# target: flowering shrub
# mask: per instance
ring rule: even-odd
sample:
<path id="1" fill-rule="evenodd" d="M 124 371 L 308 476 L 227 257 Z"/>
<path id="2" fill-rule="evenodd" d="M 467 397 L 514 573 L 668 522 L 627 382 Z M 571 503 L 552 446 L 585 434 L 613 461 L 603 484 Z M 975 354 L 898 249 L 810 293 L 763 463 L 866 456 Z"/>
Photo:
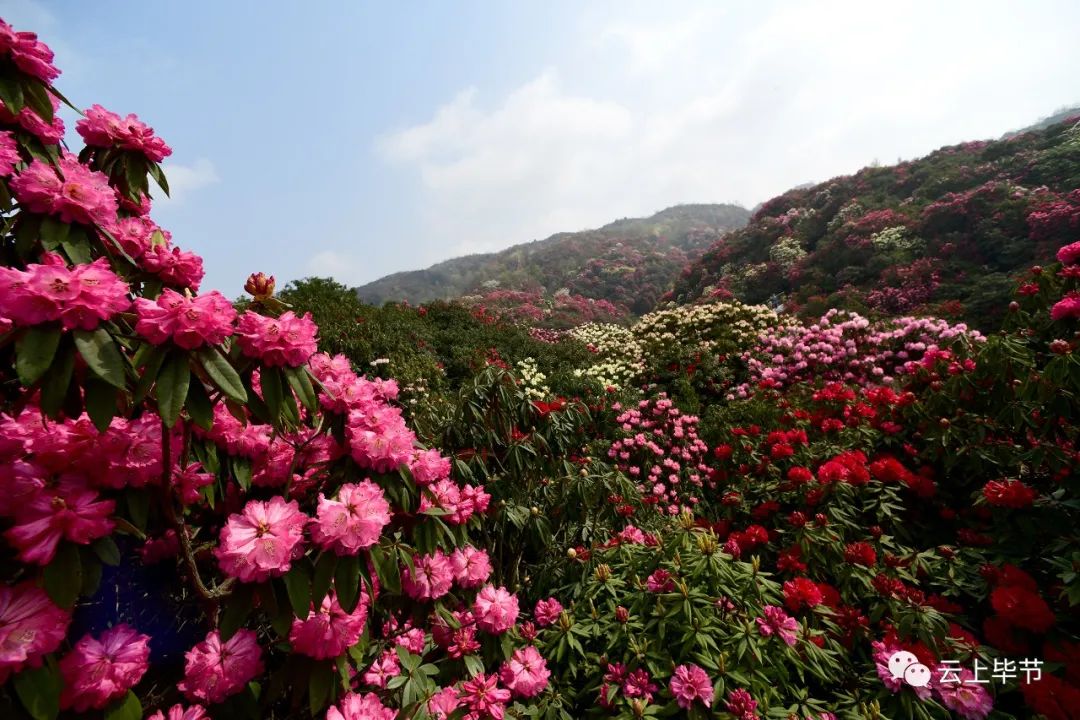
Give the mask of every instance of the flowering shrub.
<path id="1" fill-rule="evenodd" d="M 488 555 L 468 541 L 481 526 L 491 498 L 481 486 L 452 481 L 449 459 L 419 445 L 396 403 L 395 382 L 358 376 L 346 358 L 316 353 L 317 326 L 273 297 L 272 281 L 258 274 L 247 283 L 255 298 L 239 316 L 220 294 L 195 295 L 202 261 L 178 252 L 149 218 L 149 176 L 168 191 L 158 163 L 171 151 L 144 123 L 94 106 L 76 126 L 88 146 L 78 157 L 59 150 L 48 134 L 27 129 L 22 113 L 36 113 L 42 127 L 53 122 L 51 53 L 33 37 L 0 23 L 0 97 L 10 117 L 3 125 L 7 168 L 3 265 L 0 269 L 0 334 L 6 390 L 0 412 L 0 514 L 7 553 L 0 591 L 0 692 L 5 706 L 39 719 L 97 709 L 110 718 L 137 718 L 157 707 L 156 717 L 200 718 L 205 713 L 250 717 L 320 715 L 338 717 L 446 716 L 460 707 L 475 717 L 502 717 L 507 704 L 543 691 L 537 656 L 515 648 L 518 602 L 515 594 L 491 582 Z M 148 573 L 157 564 L 172 569 L 135 594 L 122 591 L 103 617 L 85 614 L 117 573 Z M 142 607 L 164 604 L 181 608 L 169 623 L 147 624 Z"/>
<path id="2" fill-rule="evenodd" d="M 649 358 L 675 352 L 686 353 L 701 351 L 723 354 L 741 351 L 750 345 L 762 331 L 779 326 L 781 322 L 776 313 L 762 306 L 750 306 L 737 302 L 717 302 L 708 304 L 682 306 L 665 310 L 659 310 L 644 316 L 633 327 L 634 334 Z"/>
<path id="3" fill-rule="evenodd" d="M 645 364 L 642 348 L 631 331 L 618 325 L 589 323 L 569 330 L 571 336 L 585 345 L 595 359 L 584 368 L 574 370 L 574 376 L 594 381 L 604 388 L 619 389 L 633 384 L 643 371 Z"/>

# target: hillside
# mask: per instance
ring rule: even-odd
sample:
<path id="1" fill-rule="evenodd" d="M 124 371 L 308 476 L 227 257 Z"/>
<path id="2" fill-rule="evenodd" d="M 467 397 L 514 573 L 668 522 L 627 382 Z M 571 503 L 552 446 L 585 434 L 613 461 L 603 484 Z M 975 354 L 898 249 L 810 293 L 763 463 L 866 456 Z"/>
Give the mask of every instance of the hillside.
<path id="1" fill-rule="evenodd" d="M 366 302 L 407 301 L 414 304 L 495 290 L 525 291 L 546 296 L 563 289 L 586 298 L 609 301 L 620 308 L 639 314 L 650 310 L 686 264 L 694 260 L 727 231 L 744 225 L 751 214 L 743 208 L 729 203 L 673 206 L 646 218 L 618 220 L 598 229 L 557 234 L 543 240 L 517 245 L 500 252 L 454 258 L 423 270 L 395 273 L 357 288 L 357 295 Z"/>
<path id="2" fill-rule="evenodd" d="M 748 225 L 723 237 L 684 272 L 667 298 L 683 304 L 707 297 L 736 297 L 747 302 L 783 301 L 788 308 L 811 316 L 830 306 L 884 314 L 927 312 L 989 328 L 995 328 L 1011 296 L 1013 276 L 1033 263 L 1049 262 L 1058 248 L 1077 239 L 1080 229 L 1080 128 L 1076 118 L 1000 140 L 972 142 L 940 149 L 923 158 L 885 167 L 873 167 L 809 187 L 790 190 L 759 207 Z"/>

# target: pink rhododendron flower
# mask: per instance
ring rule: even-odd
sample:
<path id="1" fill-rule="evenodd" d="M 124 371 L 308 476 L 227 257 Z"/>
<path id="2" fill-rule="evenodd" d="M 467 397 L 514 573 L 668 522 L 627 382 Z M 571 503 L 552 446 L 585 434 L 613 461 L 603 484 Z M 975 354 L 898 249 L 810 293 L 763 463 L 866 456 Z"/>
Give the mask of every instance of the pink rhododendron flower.
<path id="1" fill-rule="evenodd" d="M 316 520 L 311 524 L 312 538 L 316 544 L 341 556 L 355 555 L 362 549 L 370 547 L 377 543 L 383 529 L 390 521 L 390 507 L 381 488 L 370 480 L 366 479 L 356 484 L 345 484 L 340 487 L 337 498 L 332 500 L 320 493 Z"/>
<path id="2" fill-rule="evenodd" d="M 242 513 L 230 515 L 220 534 L 219 545 L 214 551 L 224 573 L 245 582 L 261 582 L 284 574 L 290 569 L 291 561 L 303 553 L 303 529 L 309 518 L 300 511 L 296 501 L 287 502 L 278 495 L 267 501 L 252 500 L 247 503 Z"/>
<path id="3" fill-rule="evenodd" d="M 53 167 L 44 161 L 35 159 L 19 174 L 10 180 L 11 190 L 21 205 L 31 212 L 58 216 L 62 222 L 109 226 L 115 221 L 118 209 L 116 198 L 105 174 L 89 169 L 70 153 L 63 153 L 58 162 L 61 178 Z"/>
<path id="4" fill-rule="evenodd" d="M 646 583 L 649 591 L 655 593 L 664 593 L 669 592 L 675 587 L 669 571 L 661 568 L 653 572 L 647 579 Z"/>
<path id="5" fill-rule="evenodd" d="M 382 705 L 378 696 L 373 693 L 347 693 L 338 706 L 333 706 L 327 711 L 326 720 L 394 720 L 397 714 L 396 710 L 388 709 Z"/>
<path id="6" fill-rule="evenodd" d="M 510 659 L 501 666 L 500 677 L 502 682 L 516 697 L 523 698 L 533 697 L 547 687 L 550 674 L 544 659 L 532 645 L 514 651 Z"/>
<path id="7" fill-rule="evenodd" d="M 400 658 L 393 649 L 387 649 L 377 658 L 363 675 L 362 680 L 365 684 L 382 689 L 386 688 L 388 681 L 392 678 L 400 675 Z"/>
<path id="8" fill-rule="evenodd" d="M 200 489 L 214 483 L 215 476 L 211 473 L 201 472 L 202 466 L 195 462 L 183 470 L 176 470 L 173 475 L 173 482 L 182 503 L 186 505 L 195 504 L 202 499 Z M 191 381 L 198 381 L 196 378 Z"/>
<path id="9" fill-rule="evenodd" d="M 455 550 L 450 557 L 456 584 L 463 589 L 469 589 L 479 587 L 486 582 L 492 571 L 492 567 L 487 552 L 470 546 L 465 546 Z"/>
<path id="10" fill-rule="evenodd" d="M 695 701 L 700 701 L 707 708 L 711 708 L 713 701 L 713 686 L 706 672 L 700 667 L 694 664 L 685 664 L 676 667 L 670 682 L 670 689 L 678 705 L 682 708 L 688 710 Z"/>
<path id="11" fill-rule="evenodd" d="M 222 644 L 218 630 L 211 631 L 206 638 L 186 653 L 185 678 L 177 686 L 189 699 L 210 704 L 218 703 L 244 689 L 248 682 L 263 672 L 262 650 L 258 644 L 255 631 L 240 628 L 227 642 Z"/>
<path id="12" fill-rule="evenodd" d="M 448 720 L 453 712 L 460 707 L 460 696 L 458 691 L 453 687 L 448 687 L 440 690 L 431 696 L 428 702 L 427 709 L 433 720 Z"/>
<path id="13" fill-rule="evenodd" d="M 651 681 L 651 677 L 645 668 L 639 668 L 627 674 L 623 682 L 622 689 L 624 695 L 629 698 L 641 698 L 648 702 L 652 701 L 653 695 L 658 689 L 657 685 Z M 609 672 L 612 670 L 609 665 Z"/>
<path id="14" fill-rule="evenodd" d="M 753 698 L 748 691 L 740 688 L 730 691 L 725 702 L 725 709 L 739 720 L 754 720 L 759 717 L 756 711 L 757 703 Z"/>
<path id="15" fill-rule="evenodd" d="M 316 342 L 317 327 L 311 319 L 310 312 L 298 318 L 292 311 L 287 311 L 277 318 L 271 318 L 247 310 L 240 318 L 237 329 L 237 341 L 245 355 L 259 359 L 266 366 L 280 366 L 297 367 L 305 363 L 317 349 Z"/>
<path id="16" fill-rule="evenodd" d="M 79 329 L 88 330 L 96 329 L 100 323 L 129 308 L 128 286 L 112 272 L 106 259 L 100 258 L 92 263 L 78 265 L 69 269 L 62 257 L 52 252 L 42 255 L 42 264 L 30 264 L 22 271 L 7 267 L 0 267 L 0 303 L 6 316 L 17 325 L 27 326 L 59 320 L 65 330 Z"/>
<path id="17" fill-rule="evenodd" d="M 19 550 L 19 561 L 46 566 L 54 558 L 58 544 L 62 539 L 85 545 L 112 532 L 115 525 L 110 518 L 115 508 L 115 501 L 100 499 L 97 493 L 87 487 L 81 478 L 70 476 L 62 478 L 56 486 L 43 489 L 32 499 L 14 509 L 14 526 L 5 532 L 5 538 Z"/>
<path id="18" fill-rule="evenodd" d="M 419 600 L 436 599 L 446 594 L 450 591 L 454 578 L 453 567 L 449 557 L 444 554 L 442 550 L 437 549 L 433 554 L 413 556 L 413 570 L 403 567 L 402 576 L 402 585 L 404 590 L 409 597 Z"/>
<path id="19" fill-rule="evenodd" d="M 484 673 L 480 673 L 470 679 L 462 683 L 460 696 L 463 705 L 470 710 L 468 717 L 480 719 L 487 718 L 494 720 L 503 720 L 505 713 L 505 703 L 510 700 L 511 694 L 509 690 L 497 687 L 498 679 L 495 675 L 488 676 Z"/>
<path id="20" fill-rule="evenodd" d="M 318 611 L 312 610 L 304 621 L 294 618 L 289 636 L 294 651 L 317 659 L 335 658 L 343 654 L 346 650 L 357 642 L 363 633 L 368 613 L 369 600 L 366 590 L 362 589 L 361 596 L 353 613 L 346 613 L 338 602 L 335 594 L 330 593 L 324 598 Z"/>
<path id="21" fill-rule="evenodd" d="M 30 75 L 43 83 L 48 84 L 59 76 L 60 72 L 53 64 L 54 56 L 50 48 L 37 39 L 36 33 L 24 31 L 16 31 L 4 21 L 0 19 L 0 55 L 9 55 L 19 70 Z"/>
<path id="22" fill-rule="evenodd" d="M 422 451 L 416 451 L 409 465 L 410 470 L 417 485 L 426 486 L 449 477 L 450 471 L 450 460 L 442 455 L 435 448 Z"/>
<path id="23" fill-rule="evenodd" d="M 36 667 L 40 665 L 42 656 L 57 649 L 64 639 L 71 618 L 69 613 L 53 604 L 43 589 L 36 586 L 31 579 L 14 586 L 0 586 L 0 684 L 4 683 L 12 672 L 18 672 L 27 666 Z"/>
<path id="24" fill-rule="evenodd" d="M 147 720 L 209 720 L 205 710 L 202 706 L 197 705 L 193 705 L 185 709 L 181 704 L 173 705 L 165 714 L 160 710 L 153 714 L 147 717 Z"/>
<path id="25" fill-rule="evenodd" d="M 485 632 L 492 634 L 501 634 L 515 625 L 519 611 L 518 598 L 503 587 L 495 587 L 487 584 L 478 594 L 474 602 L 473 611 L 477 626 Z"/>
<path id="26" fill-rule="evenodd" d="M 1062 247 L 1058 251 L 1056 257 L 1063 265 L 1070 265 L 1080 263 L 1080 241 L 1078 241 Z"/>
<path id="27" fill-rule="evenodd" d="M 60 699 L 60 707 L 82 713 L 91 708 L 100 709 L 135 686 L 149 668 L 149 636 L 139 633 L 133 628 L 125 624 L 120 624 L 106 631 L 97 639 L 87 633 L 74 646 L 72 650 L 60 660 L 59 667 L 64 683 Z"/>
<path id="28" fill-rule="evenodd" d="M 1080 291 L 1071 291 L 1051 308 L 1051 318 L 1056 321 L 1072 318 L 1080 318 Z"/>
<path id="29" fill-rule="evenodd" d="M 152 162 L 159 163 L 166 157 L 172 154 L 171 148 L 155 135 L 152 129 L 138 119 L 136 115 L 130 114 L 124 118 L 96 104 L 85 111 L 85 117 L 77 122 L 76 129 L 89 147 L 111 148 L 115 145 L 122 149 L 139 152 Z"/>
<path id="30" fill-rule="evenodd" d="M 764 607 L 764 617 L 757 617 L 756 621 L 761 635 L 769 636 L 775 633 L 789 646 L 794 646 L 797 641 L 798 622 L 795 618 L 788 616 L 780 607 L 768 605 Z"/>
<path id="31" fill-rule="evenodd" d="M 133 259 L 138 260 L 154 247 L 159 246 L 168 247 L 171 235 L 148 218 L 139 217 L 118 218 L 114 224 L 106 228 L 109 233 L 119 244 L 125 253 Z"/>
<path id="32" fill-rule="evenodd" d="M 959 677 L 959 682 L 933 683 L 935 693 L 943 705 L 954 712 L 963 720 L 984 720 L 990 713 L 993 707 L 993 699 L 982 683 L 975 681 L 973 672 L 965 667 L 953 673 Z"/>
<path id="33" fill-rule="evenodd" d="M 349 413 L 346 435 L 353 459 L 361 466 L 381 473 L 394 471 L 401 465 L 409 462 L 414 451 L 415 435 L 407 426 L 399 408 L 389 406 L 380 402 L 368 401 Z"/>
<path id="34" fill-rule="evenodd" d="M 549 598 L 537 602 L 534 613 L 537 624 L 543 627 L 548 627 L 555 623 L 563 609 L 563 607 L 556 598 Z"/>
<path id="35" fill-rule="evenodd" d="M 16 165 L 22 161 L 18 151 L 18 146 L 13 134 L 9 131 L 0 131 L 0 176 L 6 177 L 12 174 Z"/>
<path id="36" fill-rule="evenodd" d="M 174 287 L 188 288 L 197 291 L 204 276 L 203 259 L 194 253 L 165 245 L 154 245 L 146 251 L 139 261 L 139 266 L 144 270 L 157 276 L 165 283 Z"/>
<path id="37" fill-rule="evenodd" d="M 236 314 L 231 302 L 217 291 L 194 297 L 188 297 L 166 287 L 154 302 L 141 297 L 135 300 L 135 307 L 138 318 L 135 331 L 155 345 L 160 345 L 170 340 L 180 348 L 191 350 L 207 345 L 219 345 L 230 335 Z"/>

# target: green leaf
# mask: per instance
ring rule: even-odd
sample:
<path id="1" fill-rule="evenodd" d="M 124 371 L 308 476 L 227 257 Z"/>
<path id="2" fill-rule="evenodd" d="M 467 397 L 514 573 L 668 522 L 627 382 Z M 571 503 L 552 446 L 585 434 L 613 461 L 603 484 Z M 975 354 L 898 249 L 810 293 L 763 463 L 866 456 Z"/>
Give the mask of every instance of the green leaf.
<path id="1" fill-rule="evenodd" d="M 129 690 L 125 696 L 107 707 L 104 713 L 104 720 L 141 720 L 143 713 L 143 709 L 140 701 L 133 691 Z"/>
<path id="2" fill-rule="evenodd" d="M 336 569 L 337 557 L 334 553 L 326 551 L 321 554 L 316 562 L 313 580 L 311 586 L 311 601 L 319 608 L 328 591 Z"/>
<path id="3" fill-rule="evenodd" d="M 80 588 L 80 595 L 88 598 L 94 596 L 99 588 L 102 577 L 102 565 L 93 554 L 84 550 L 81 558 L 82 582 Z"/>
<path id="4" fill-rule="evenodd" d="M 276 425 L 281 415 L 284 392 L 280 373 L 278 369 L 273 367 L 262 367 L 260 375 L 260 385 L 264 402 L 269 410 L 272 421 Z"/>
<path id="5" fill-rule="evenodd" d="M 59 698 L 62 684 L 59 678 L 53 673 L 47 664 L 42 667 L 24 670 L 13 677 L 15 690 L 22 704 L 35 720 L 54 720 L 59 712 Z"/>
<path id="6" fill-rule="evenodd" d="M 317 397 L 312 384 L 306 367 L 298 368 L 286 368 L 283 372 L 288 383 L 305 408 L 310 412 L 315 412 L 317 408 Z"/>
<path id="7" fill-rule="evenodd" d="M 86 410 L 95 426 L 99 432 L 104 432 L 108 429 L 117 409 L 116 389 L 110 385 L 93 377 L 88 377 L 84 383 L 85 403 Z"/>
<path id="8" fill-rule="evenodd" d="M 129 517 L 133 525 L 141 531 L 145 531 L 147 525 L 149 512 L 150 498 L 149 493 L 145 490 L 132 488 L 128 488 L 125 494 L 125 499 L 128 510 Z"/>
<path id="9" fill-rule="evenodd" d="M 125 389 L 125 361 L 112 337 L 104 327 L 100 327 L 93 331 L 79 330 L 74 333 L 75 344 L 80 354 L 94 373 L 114 387 L 121 389 Z"/>
<path id="10" fill-rule="evenodd" d="M 119 550 L 115 542 L 109 535 L 92 542 L 91 547 L 100 560 L 104 563 L 110 566 L 115 566 L 119 565 L 121 558 Z"/>
<path id="11" fill-rule="evenodd" d="M 54 112 L 47 88 L 40 82 L 36 80 L 24 77 L 23 88 L 24 99 L 42 120 L 48 124 L 53 122 Z"/>
<path id="12" fill-rule="evenodd" d="M 226 396 L 236 402 L 247 403 L 248 396 L 240 377 L 233 367 L 217 348 L 205 347 L 198 351 L 196 356 L 200 364 L 206 373 Z"/>
<path id="13" fill-rule="evenodd" d="M 246 491 L 250 488 L 252 480 L 252 471 L 251 462 L 248 458 L 232 458 L 233 473 L 242 490 Z"/>
<path id="14" fill-rule="evenodd" d="M 52 371 L 46 375 L 41 387 L 41 406 L 46 415 L 55 418 L 64 402 L 72 378 L 75 361 L 74 347 L 66 343 L 64 348 L 58 352 L 59 359 L 55 360 L 52 366 Z"/>
<path id="15" fill-rule="evenodd" d="M 359 590 L 360 576 L 359 558 L 355 556 L 346 556 L 338 559 L 335 575 L 335 586 L 338 602 L 346 613 L 350 613 L 356 608 L 360 594 Z"/>
<path id="16" fill-rule="evenodd" d="M 225 608 L 221 615 L 219 629 L 221 636 L 222 642 L 227 642 L 243 625 L 252 609 L 253 601 L 253 588 L 250 584 L 240 583 L 226 601 Z"/>
<path id="17" fill-rule="evenodd" d="M 176 423 L 186 399 L 191 376 L 188 357 L 185 351 L 173 351 L 165 362 L 156 379 L 156 394 L 159 414 L 167 427 L 172 428 Z"/>
<path id="18" fill-rule="evenodd" d="M 50 251 L 54 251 L 58 248 L 67 240 L 72 227 L 69 223 L 63 222 L 56 218 L 49 216 L 42 220 L 39 232 L 43 249 Z"/>
<path id="19" fill-rule="evenodd" d="M 22 335 L 16 343 L 16 370 L 21 383 L 27 387 L 33 385 L 48 369 L 52 363 L 61 339 L 61 329 L 56 326 L 34 326 Z"/>
<path id="20" fill-rule="evenodd" d="M 78 596 L 82 583 L 82 570 L 78 546 L 69 542 L 60 542 L 54 558 L 45 568 L 43 575 L 45 590 L 54 603 L 63 608 L 68 609 L 73 607 Z"/>
<path id="21" fill-rule="evenodd" d="M 133 396 L 133 404 L 141 404 L 149 392 L 167 355 L 167 351 L 164 346 L 157 346 L 143 345 L 152 349 L 143 352 L 142 347 L 136 354 L 138 361 L 134 366 L 142 369 L 142 373 L 137 381 Z"/>
<path id="22" fill-rule="evenodd" d="M 386 549 L 379 545 L 371 547 L 371 555 L 379 581 L 388 591 L 395 594 L 401 592 L 400 570 L 395 551 Z"/>
<path id="23" fill-rule="evenodd" d="M 24 95 L 21 83 L 19 83 L 15 75 L 11 73 L 0 73 L 0 97 L 9 112 L 16 116 L 25 105 Z"/>
<path id="24" fill-rule="evenodd" d="M 210 430 L 213 424 L 213 406 L 204 386 L 196 376 L 189 384 L 186 402 L 186 407 L 189 415 L 198 426 L 205 430 Z"/>
<path id="25" fill-rule="evenodd" d="M 320 662 L 313 665 L 310 673 L 308 690 L 309 696 L 309 710 L 314 718 L 328 703 L 334 675 L 333 669 L 325 663 Z"/>
<path id="26" fill-rule="evenodd" d="M 166 196 L 170 196 L 169 186 L 165 175 L 161 167 L 158 163 L 151 162 L 148 164 L 150 174 L 165 194 Z"/>
<path id="27" fill-rule="evenodd" d="M 147 162 L 143 156 L 130 153 L 125 153 L 123 160 L 126 180 L 128 187 L 128 196 L 137 201 L 143 195 L 148 195 Z"/>
<path id="28" fill-rule="evenodd" d="M 291 605 L 297 618 L 306 621 L 311 609 L 311 574 L 304 562 L 296 562 L 290 570 L 283 578 Z"/>

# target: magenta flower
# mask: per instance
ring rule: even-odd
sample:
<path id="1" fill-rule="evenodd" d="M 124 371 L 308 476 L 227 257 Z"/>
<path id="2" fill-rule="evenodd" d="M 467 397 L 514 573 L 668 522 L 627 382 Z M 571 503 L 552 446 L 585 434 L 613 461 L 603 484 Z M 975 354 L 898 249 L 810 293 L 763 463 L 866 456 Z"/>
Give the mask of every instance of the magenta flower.
<path id="1" fill-rule="evenodd" d="M 125 253 L 133 259 L 138 260 L 155 246 L 155 232 L 161 232 L 156 241 L 158 245 L 168 247 L 171 239 L 171 234 L 162 229 L 148 218 L 139 217 L 118 218 L 114 224 L 106 228 L 110 235 L 118 242 Z"/>
<path id="2" fill-rule="evenodd" d="M 448 720 L 454 711 L 457 710 L 461 703 L 459 692 L 453 687 L 448 687 L 440 690 L 431 696 L 428 702 L 427 709 L 433 720 Z"/>
<path id="3" fill-rule="evenodd" d="M 390 679 L 400 675 L 400 660 L 395 650 L 387 649 L 377 658 L 363 675 L 362 680 L 365 684 L 382 689 L 385 689 Z"/>
<path id="4" fill-rule="evenodd" d="M 61 72 L 53 66 L 54 55 L 50 48 L 38 40 L 36 33 L 24 31 L 17 32 L 6 22 L 0 19 L 0 54 L 9 55 L 19 69 L 46 84 L 51 83 Z"/>
<path id="5" fill-rule="evenodd" d="M 657 685 L 651 681 L 651 678 L 647 670 L 643 668 L 639 668 L 627 674 L 623 684 L 623 693 L 628 698 L 641 698 L 648 702 L 652 701 L 653 695 L 658 689 Z M 609 665 L 609 672 L 613 669 Z"/>
<path id="6" fill-rule="evenodd" d="M 933 689 L 944 706 L 953 711 L 963 720 L 984 720 L 990 713 L 993 707 L 993 699 L 982 684 L 974 681 L 974 674 L 968 668 L 963 668 L 958 672 L 959 682 L 933 683 Z"/>
<path id="7" fill-rule="evenodd" d="M 451 564 L 457 585 L 464 589 L 469 589 L 479 587 L 485 583 L 492 572 L 492 568 L 489 557 L 486 551 L 477 549 L 471 546 L 465 546 L 455 550 L 450 557 Z"/>
<path id="8" fill-rule="evenodd" d="M 1071 291 L 1051 308 L 1051 318 L 1056 321 L 1072 318 L 1080 318 L 1080 291 Z"/>
<path id="9" fill-rule="evenodd" d="M 497 635 L 508 630 L 515 625 L 519 610 L 518 599 L 503 587 L 496 588 L 491 585 L 486 585 L 477 595 L 472 610 L 479 629 L 490 634 Z"/>
<path id="10" fill-rule="evenodd" d="M 42 255 L 43 264 L 31 264 L 23 271 L 0 266 L 0 306 L 4 306 L 4 314 L 17 325 L 26 326 L 59 320 L 66 330 L 78 329 L 95 330 L 100 323 L 129 308 L 128 286 L 112 272 L 106 259 L 101 258 L 91 263 L 68 268 L 62 257 L 52 252 Z"/>
<path id="11" fill-rule="evenodd" d="M 311 319 L 310 313 L 305 313 L 302 317 L 298 317 L 291 311 L 287 311 L 277 318 L 267 317 L 247 310 L 240 318 L 237 329 L 237 341 L 245 355 L 259 359 L 266 366 L 280 366 L 297 367 L 305 363 L 316 351 L 316 339 L 317 327 Z"/>
<path id="12" fill-rule="evenodd" d="M 285 574 L 290 569 L 291 561 L 303 553 L 303 529 L 309 518 L 300 511 L 296 501 L 287 502 L 278 495 L 267 501 L 250 500 L 241 513 L 230 515 L 220 534 L 219 545 L 214 551 L 224 573 L 245 582 L 260 582 Z"/>
<path id="13" fill-rule="evenodd" d="M 197 705 L 193 705 L 185 709 L 181 704 L 176 704 L 171 707 L 166 714 L 160 710 L 153 714 L 147 717 L 147 720 L 208 720 L 205 709 L 201 706 Z"/>
<path id="14" fill-rule="evenodd" d="M 39 667 L 42 656 L 57 649 L 64 639 L 71 618 L 69 613 L 53 604 L 44 591 L 29 580 L 14 586 L 0 586 L 0 684 L 4 683 L 12 672 L 16 673 L 27 667 Z"/>
<path id="15" fill-rule="evenodd" d="M 305 620 L 294 619 L 290 630 L 289 639 L 295 652 L 317 659 L 335 658 L 343 654 L 348 648 L 357 643 L 363 633 L 368 613 L 368 597 L 366 590 L 362 590 L 361 598 L 352 613 L 346 613 L 337 600 L 334 594 L 330 593 L 324 598 L 318 611 L 313 608 Z"/>
<path id="16" fill-rule="evenodd" d="M 760 716 L 756 713 L 757 701 L 753 699 L 749 692 L 740 688 L 729 692 L 728 697 L 725 703 L 725 709 L 739 720 L 754 720 Z"/>
<path id="17" fill-rule="evenodd" d="M 255 631 L 241 628 L 228 642 L 222 644 L 218 630 L 211 631 L 206 638 L 186 653 L 185 678 L 177 686 L 189 699 L 210 704 L 218 703 L 244 689 L 248 682 L 263 672 L 262 651 L 257 641 Z"/>
<path id="18" fill-rule="evenodd" d="M 140 633 L 124 623 L 105 631 L 97 640 L 89 634 L 83 636 L 61 660 L 59 666 L 65 684 L 59 701 L 62 708 L 83 712 L 91 708 L 100 709 L 135 686 L 149 668 L 149 636 Z"/>
<path id="19" fill-rule="evenodd" d="M 153 245 L 139 260 L 140 267 L 146 271 L 157 276 L 165 283 L 175 287 L 197 290 L 204 276 L 203 262 L 201 257 L 191 252 L 183 251 L 177 247 L 169 247 L 165 245 Z"/>
<path id="20" fill-rule="evenodd" d="M 230 301 L 218 292 L 214 291 L 197 297 L 188 297 L 168 288 L 163 290 L 155 301 L 140 297 L 135 300 L 135 307 L 138 319 L 134 330 L 153 344 L 158 345 L 171 341 L 180 348 L 191 350 L 207 345 L 218 345 L 231 334 L 236 313 Z"/>
<path id="21" fill-rule="evenodd" d="M 14 525 L 4 535 L 19 551 L 19 559 L 26 563 L 48 565 L 54 558 L 59 541 L 65 540 L 84 545 L 110 534 L 114 528 L 114 523 L 110 518 L 115 508 L 115 501 L 100 499 L 96 492 L 88 488 L 81 478 L 67 475 L 54 487 L 42 489 L 34 498 L 14 509 Z"/>
<path id="22" fill-rule="evenodd" d="M 500 678 L 502 682 L 516 697 L 527 698 L 535 696 L 547 687 L 550 674 L 544 659 L 532 645 L 514 651 L 510 659 L 502 665 L 500 672 Z"/>
<path id="23" fill-rule="evenodd" d="M 409 597 L 419 600 L 436 599 L 448 593 L 452 586 L 454 578 L 452 565 L 448 556 L 444 554 L 442 550 L 437 549 L 433 554 L 413 556 L 413 571 L 406 567 L 402 572 L 402 585 L 404 590 Z"/>
<path id="24" fill-rule="evenodd" d="M 331 500 L 320 493 L 316 520 L 311 523 L 312 538 L 316 544 L 341 556 L 354 556 L 362 549 L 370 547 L 377 543 L 383 528 L 391 522 L 390 508 L 381 488 L 370 480 L 366 479 L 357 484 L 345 484 L 340 487 L 337 499 Z"/>
<path id="25" fill-rule="evenodd" d="M 7 177 L 11 175 L 16 165 L 22 161 L 18 151 L 18 145 L 13 135 L 10 131 L 0 131 L 0 177 Z"/>
<path id="26" fill-rule="evenodd" d="M 62 222 L 107 226 L 115 222 L 118 209 L 116 198 L 106 176 L 102 173 L 91 170 L 70 153 L 63 153 L 58 162 L 62 178 L 53 167 L 44 161 L 35 159 L 18 175 L 11 179 L 10 188 L 21 205 L 31 212 L 58 216 Z"/>
<path id="27" fill-rule="evenodd" d="M 764 617 L 756 618 L 760 634 L 767 637 L 775 633 L 789 646 L 795 646 L 797 639 L 798 623 L 796 619 L 787 615 L 780 607 L 768 605 L 764 607 Z"/>
<path id="28" fill-rule="evenodd" d="M 700 701 L 707 708 L 711 708 L 713 701 L 713 686 L 705 670 L 695 664 L 685 664 L 676 667 L 670 682 L 670 689 L 679 706 L 687 711 L 695 701 Z"/>
<path id="29" fill-rule="evenodd" d="M 190 505 L 197 503 L 202 499 L 200 489 L 214 483 L 214 474 L 201 472 L 202 466 L 198 463 L 194 463 L 182 470 L 177 469 L 174 473 L 172 478 L 173 484 L 183 504 Z"/>
<path id="30" fill-rule="evenodd" d="M 424 486 L 448 478 L 450 473 L 450 460 L 442 456 L 436 448 L 420 451 L 416 451 L 409 465 L 410 470 L 417 485 Z"/>
<path id="31" fill-rule="evenodd" d="M 469 717 L 484 718 L 489 718 L 493 720 L 503 720 L 505 713 L 505 703 L 509 701 L 511 696 L 510 691 L 497 686 L 498 680 L 494 675 L 488 676 L 481 672 L 461 685 L 461 701 L 470 711 Z"/>
<path id="32" fill-rule="evenodd" d="M 534 616 L 538 625 L 542 627 L 548 627 L 555 623 L 563 609 L 563 607 L 558 600 L 552 597 L 545 600 L 541 600 L 537 602 L 534 612 Z"/>
<path id="33" fill-rule="evenodd" d="M 155 135 L 152 129 L 138 119 L 136 115 L 130 114 L 124 118 L 96 104 L 85 111 L 85 117 L 76 123 L 76 129 L 88 146 L 104 148 L 120 147 L 121 149 L 139 152 L 152 162 L 159 163 L 166 157 L 172 154 L 171 148 Z"/>
<path id="34" fill-rule="evenodd" d="M 394 710 L 386 708 L 382 705 L 378 696 L 373 693 L 347 693 L 338 706 L 333 706 L 327 711 L 326 720 L 394 720 L 397 714 Z"/>
<path id="35" fill-rule="evenodd" d="M 1080 241 L 1078 241 L 1062 247 L 1058 251 L 1056 257 L 1063 265 L 1070 265 L 1080 263 Z"/>

